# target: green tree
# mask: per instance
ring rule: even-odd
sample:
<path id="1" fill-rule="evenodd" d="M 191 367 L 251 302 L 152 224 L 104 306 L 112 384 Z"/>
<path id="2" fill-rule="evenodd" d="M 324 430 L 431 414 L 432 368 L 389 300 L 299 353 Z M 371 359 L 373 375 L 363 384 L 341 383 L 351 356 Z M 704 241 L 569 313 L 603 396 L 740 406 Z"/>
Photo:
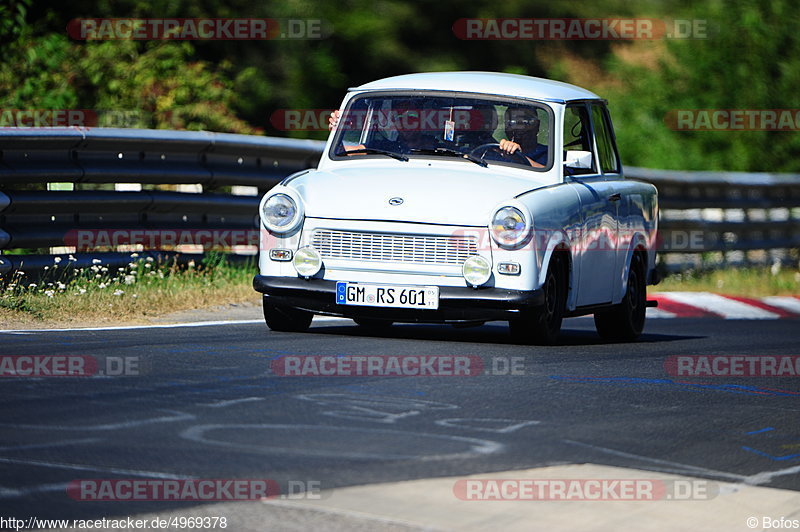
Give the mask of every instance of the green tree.
<path id="1" fill-rule="evenodd" d="M 234 110 L 238 98 L 234 86 L 232 65 L 226 61 L 212 67 L 207 61 L 193 60 L 193 46 L 186 42 L 159 42 L 142 44 L 131 41 L 114 41 L 83 43 L 70 42 L 64 35 L 50 33 L 40 37 L 30 37 L 29 32 L 23 32 L 19 39 L 7 46 L 4 60 L 0 67 L 0 106 L 7 109 L 90 109 L 98 111 L 104 116 L 103 112 L 122 112 L 136 120 L 128 126 L 204 130 L 243 133 L 257 133 L 261 132 L 237 116 Z"/>
<path id="2" fill-rule="evenodd" d="M 800 36 L 795 29 L 800 18 L 795 5 L 788 0 L 753 0 L 727 1 L 717 0 L 698 4 L 690 17 L 708 21 L 708 39 L 676 39 L 667 41 L 664 55 L 655 68 L 631 64 L 615 56 L 608 61 L 608 70 L 620 83 L 609 90 L 609 99 L 613 110 L 623 159 L 627 164 L 677 169 L 799 172 L 800 168 L 800 137 L 796 131 L 673 131 L 664 120 L 668 113 L 678 109 L 800 109 Z"/>

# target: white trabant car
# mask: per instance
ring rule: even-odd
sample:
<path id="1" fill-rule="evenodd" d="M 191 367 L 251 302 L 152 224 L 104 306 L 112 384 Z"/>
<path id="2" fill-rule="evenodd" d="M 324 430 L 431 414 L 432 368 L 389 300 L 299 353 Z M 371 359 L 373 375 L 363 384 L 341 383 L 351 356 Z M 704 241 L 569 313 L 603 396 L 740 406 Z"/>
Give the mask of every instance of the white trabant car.
<path id="1" fill-rule="evenodd" d="M 266 324 L 275 331 L 303 331 L 317 314 L 349 317 L 363 327 L 384 327 L 396 322 L 448 323 L 466 326 L 496 320 L 509 321 L 511 333 L 518 341 L 547 344 L 556 340 L 564 317 L 593 314 L 598 332 L 606 339 L 633 340 L 641 333 L 645 321 L 646 285 L 658 282 L 655 267 L 658 192 L 652 184 L 624 179 L 606 102 L 591 92 L 569 84 L 526 76 L 481 72 L 407 74 L 373 82 L 348 90 L 317 168 L 290 175 L 265 195 L 260 203 L 261 235 L 260 272 L 253 285 L 262 294 Z"/>

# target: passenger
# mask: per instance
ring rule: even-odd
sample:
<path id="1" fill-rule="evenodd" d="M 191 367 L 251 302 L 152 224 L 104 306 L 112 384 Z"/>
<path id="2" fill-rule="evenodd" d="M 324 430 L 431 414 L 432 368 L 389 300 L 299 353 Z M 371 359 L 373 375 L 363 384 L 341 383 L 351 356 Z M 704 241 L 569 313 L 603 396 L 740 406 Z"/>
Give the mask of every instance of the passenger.
<path id="1" fill-rule="evenodd" d="M 412 109 L 408 109 L 404 101 L 399 104 L 396 104 L 394 112 L 387 117 L 390 125 L 382 129 L 380 137 L 374 137 L 366 147 L 375 148 L 400 153 L 408 153 L 414 149 L 435 149 L 435 140 L 429 135 L 425 135 L 421 129 L 419 111 Z M 329 118 L 329 130 L 333 130 L 338 124 L 342 113 L 336 109 Z M 345 151 L 354 151 L 366 148 L 364 144 L 343 146 Z"/>
<path id="2" fill-rule="evenodd" d="M 461 135 L 460 142 L 469 146 L 473 149 L 484 144 L 494 144 L 498 142 L 494 136 L 494 132 L 498 122 L 497 112 L 494 105 L 488 102 L 486 103 L 478 103 L 473 106 L 473 112 L 470 113 L 470 128 Z"/>

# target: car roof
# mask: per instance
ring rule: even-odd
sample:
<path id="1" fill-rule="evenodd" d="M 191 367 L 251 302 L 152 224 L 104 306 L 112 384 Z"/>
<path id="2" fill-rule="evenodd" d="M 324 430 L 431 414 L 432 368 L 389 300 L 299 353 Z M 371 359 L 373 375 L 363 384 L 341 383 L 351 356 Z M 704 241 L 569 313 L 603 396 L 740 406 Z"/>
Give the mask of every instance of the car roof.
<path id="1" fill-rule="evenodd" d="M 575 100 L 602 99 L 588 90 L 566 83 L 547 79 L 514 74 L 491 72 L 465 72 L 436 72 L 401 75 L 382 79 L 349 89 L 351 91 L 374 90 L 440 90 L 501 95 L 556 102 L 566 102 Z"/>

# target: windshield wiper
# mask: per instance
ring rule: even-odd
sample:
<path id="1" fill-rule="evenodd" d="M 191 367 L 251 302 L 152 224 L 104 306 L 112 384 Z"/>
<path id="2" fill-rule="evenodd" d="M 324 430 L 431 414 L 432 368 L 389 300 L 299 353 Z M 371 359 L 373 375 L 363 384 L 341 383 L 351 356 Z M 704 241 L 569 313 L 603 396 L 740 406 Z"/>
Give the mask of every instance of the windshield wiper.
<path id="1" fill-rule="evenodd" d="M 451 156 L 462 157 L 483 167 L 487 167 L 489 165 L 483 159 L 466 152 L 462 152 L 454 149 L 442 147 L 434 148 L 427 148 L 411 149 L 411 153 L 421 153 L 435 155 Z"/>
<path id="2" fill-rule="evenodd" d="M 375 148 L 361 148 L 353 150 L 347 150 L 336 155 L 344 155 L 361 153 L 366 154 L 379 154 L 384 155 L 403 161 L 409 161 L 408 157 L 402 154 L 386 150 Z"/>

